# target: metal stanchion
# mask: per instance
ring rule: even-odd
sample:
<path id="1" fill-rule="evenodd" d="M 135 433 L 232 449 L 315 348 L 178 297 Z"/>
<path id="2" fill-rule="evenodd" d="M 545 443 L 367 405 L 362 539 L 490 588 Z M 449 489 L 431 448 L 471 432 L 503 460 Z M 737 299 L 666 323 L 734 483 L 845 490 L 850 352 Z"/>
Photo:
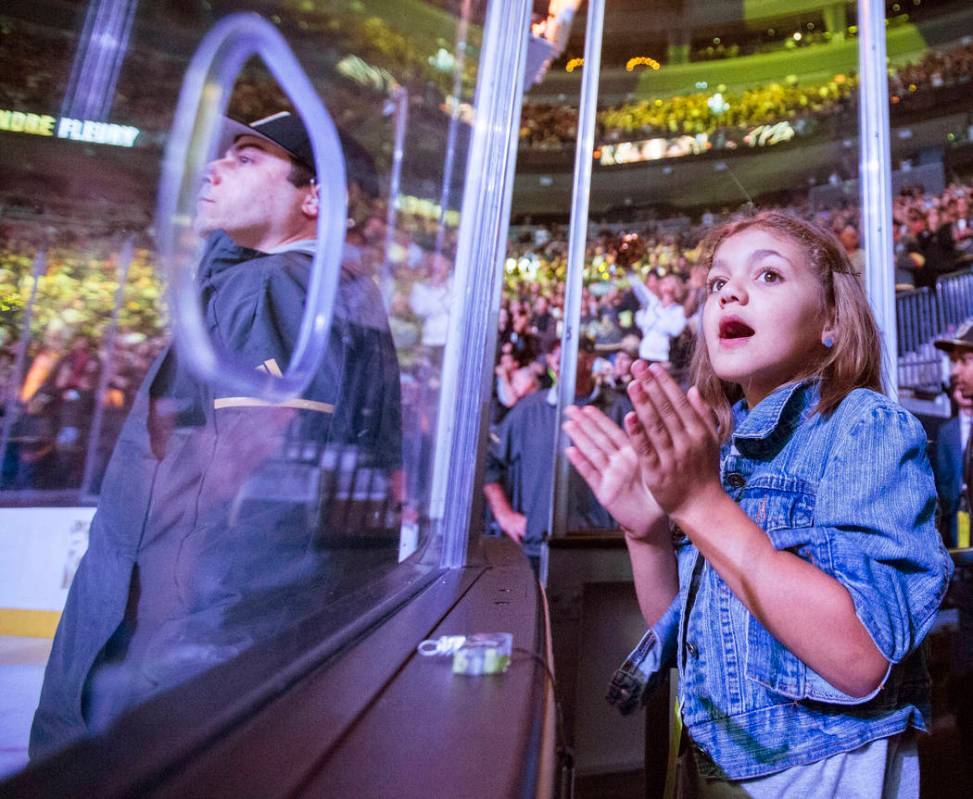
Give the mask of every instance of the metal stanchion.
<path id="1" fill-rule="evenodd" d="M 582 292 L 582 277 L 587 239 L 589 203 L 603 31 L 604 0 L 589 0 L 582 85 L 579 109 L 577 148 L 575 155 L 573 195 L 570 222 L 567 274 L 565 280 L 564 322 L 558 391 L 557 420 L 562 420 L 565 408 L 574 402 L 579 338 Z M 555 439 L 555 475 L 551 522 L 548 528 L 554 537 L 566 536 L 568 523 L 568 481 L 570 465 L 564 453 L 566 438 L 558 423 Z"/>

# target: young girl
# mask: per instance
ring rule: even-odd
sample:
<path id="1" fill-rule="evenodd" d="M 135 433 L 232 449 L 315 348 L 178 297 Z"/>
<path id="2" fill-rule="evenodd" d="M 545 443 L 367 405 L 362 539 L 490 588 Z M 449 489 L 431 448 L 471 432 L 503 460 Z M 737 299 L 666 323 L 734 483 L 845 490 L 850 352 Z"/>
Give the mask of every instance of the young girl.
<path id="1" fill-rule="evenodd" d="M 592 408 L 570 408 L 565 428 L 573 440 L 567 456 L 625 530 L 638 598 L 649 631 L 628 662 L 639 688 L 674 658 L 678 666 L 681 717 L 690 742 L 680 762 L 680 796 L 775 797 L 917 797 L 919 782 L 914 729 L 928 729 L 928 682 L 920 643 L 932 625 L 948 583 L 952 565 L 934 525 L 935 491 L 921 427 L 912 416 L 880 394 L 880 340 L 864 294 L 838 242 L 830 234 L 787 214 L 767 212 L 713 231 L 704 247 L 708 292 L 693 364 L 694 387 L 685 395 L 660 367 L 637 363 L 629 394 L 636 411 L 626 418 L 624 432 Z"/>

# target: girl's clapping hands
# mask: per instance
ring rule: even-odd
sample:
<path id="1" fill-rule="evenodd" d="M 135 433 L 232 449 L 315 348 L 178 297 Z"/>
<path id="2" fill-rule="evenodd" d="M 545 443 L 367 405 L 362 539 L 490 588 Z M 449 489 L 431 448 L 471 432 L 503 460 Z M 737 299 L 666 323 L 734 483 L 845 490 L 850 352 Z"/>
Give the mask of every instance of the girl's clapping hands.
<path id="1" fill-rule="evenodd" d="M 693 502 L 707 502 L 718 494 L 724 494 L 719 477 L 720 444 L 713 415 L 694 387 L 685 395 L 663 367 L 639 361 L 633 367 L 634 378 L 627 391 L 636 412 L 625 419 L 628 436 L 639 462 L 642 479 L 663 512 L 676 517 Z"/>

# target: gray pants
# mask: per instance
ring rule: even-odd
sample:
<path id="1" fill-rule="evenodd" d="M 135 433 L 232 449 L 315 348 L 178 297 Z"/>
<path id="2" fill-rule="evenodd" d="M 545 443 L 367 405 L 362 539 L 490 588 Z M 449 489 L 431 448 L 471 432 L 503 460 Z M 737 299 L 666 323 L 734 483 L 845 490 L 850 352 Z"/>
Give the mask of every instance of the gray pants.
<path id="1" fill-rule="evenodd" d="M 841 753 L 809 765 L 793 767 L 781 772 L 761 777 L 733 782 L 702 777 L 697 768 L 695 747 L 688 745 L 678 761 L 677 799 L 792 799 L 796 797 L 809 799 L 919 799 L 919 762 L 915 731 L 909 730 L 903 734 L 870 742 L 850 752 Z"/>

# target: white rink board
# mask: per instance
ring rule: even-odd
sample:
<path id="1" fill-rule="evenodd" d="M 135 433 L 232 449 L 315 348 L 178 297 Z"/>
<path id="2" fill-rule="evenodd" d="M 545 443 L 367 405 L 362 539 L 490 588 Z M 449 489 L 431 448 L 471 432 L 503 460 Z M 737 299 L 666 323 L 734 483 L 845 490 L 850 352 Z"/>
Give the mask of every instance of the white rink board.
<path id="1" fill-rule="evenodd" d="M 67 592 L 81 558 L 87 548 L 89 527 L 95 511 L 95 507 L 71 507 L 67 508 L 0 508 L 0 608 L 62 612 L 66 600 Z"/>

